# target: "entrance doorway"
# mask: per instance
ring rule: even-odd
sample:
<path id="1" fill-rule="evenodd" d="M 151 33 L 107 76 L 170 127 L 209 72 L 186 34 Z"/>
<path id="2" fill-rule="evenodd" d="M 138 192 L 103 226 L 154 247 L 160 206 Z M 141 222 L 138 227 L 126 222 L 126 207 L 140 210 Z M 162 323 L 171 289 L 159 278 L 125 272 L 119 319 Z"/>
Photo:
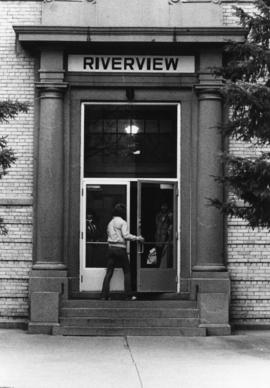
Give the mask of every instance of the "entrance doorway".
<path id="1" fill-rule="evenodd" d="M 80 291 L 99 292 L 101 288 L 106 269 L 107 237 L 106 229 L 116 202 L 127 206 L 127 223 L 132 234 L 142 235 L 145 239 L 144 243 L 127 242 L 127 250 L 131 265 L 133 290 L 139 292 L 175 292 L 180 289 L 177 280 L 179 276 L 179 224 L 179 152 L 180 140 L 179 127 L 180 108 L 179 104 L 101 104 L 83 103 L 83 112 L 82 177 L 80 274 Z M 111 283 L 111 291 L 123 291 L 123 276 L 121 268 L 116 268 Z"/>

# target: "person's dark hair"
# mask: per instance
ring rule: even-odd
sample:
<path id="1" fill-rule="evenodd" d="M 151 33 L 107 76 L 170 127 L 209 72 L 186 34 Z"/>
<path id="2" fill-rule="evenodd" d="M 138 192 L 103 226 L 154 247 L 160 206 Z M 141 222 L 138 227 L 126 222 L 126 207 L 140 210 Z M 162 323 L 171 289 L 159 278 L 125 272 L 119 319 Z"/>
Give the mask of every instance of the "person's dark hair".
<path id="1" fill-rule="evenodd" d="M 122 218 L 125 218 L 126 216 L 126 207 L 125 205 L 121 203 L 117 203 L 114 207 L 112 214 L 114 216 L 118 216 Z"/>

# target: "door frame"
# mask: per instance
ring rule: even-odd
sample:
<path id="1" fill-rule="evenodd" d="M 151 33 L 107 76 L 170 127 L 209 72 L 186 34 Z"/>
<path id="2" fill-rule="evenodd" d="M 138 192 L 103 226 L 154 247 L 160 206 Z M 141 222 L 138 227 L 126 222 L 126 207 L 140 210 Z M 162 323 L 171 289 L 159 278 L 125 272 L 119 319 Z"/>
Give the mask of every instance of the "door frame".
<path id="1" fill-rule="evenodd" d="M 85 264 L 86 260 L 86 211 L 87 189 L 87 185 L 113 185 L 126 186 L 126 196 L 127 220 L 128 226 L 130 223 L 130 181 L 124 181 L 117 179 L 119 178 L 106 179 L 98 179 L 86 178 L 83 182 L 81 192 L 81 202 L 80 225 L 80 291 L 84 291 L 95 292 L 101 289 L 100 285 L 97 287 L 94 282 L 92 291 L 88 289 L 86 284 L 88 280 L 90 274 L 94 275 L 95 274 L 99 275 L 98 277 L 103 280 L 104 276 L 105 276 L 106 268 L 86 268 Z M 111 289 L 114 291 L 122 291 L 124 288 L 123 278 L 121 269 L 115 268 L 113 277 L 111 281 Z M 129 251 L 130 247 L 128 242 L 127 247 L 128 256 L 130 254 Z"/>
<path id="2" fill-rule="evenodd" d="M 173 185 L 173 206 L 172 210 L 176 215 L 173 219 L 173 238 L 174 242 L 173 247 L 173 268 L 150 268 L 152 267 L 145 268 L 141 266 L 142 255 L 144 251 L 144 243 L 142 243 L 143 250 L 141 251 L 137 248 L 137 287 L 140 289 L 139 292 L 173 292 L 177 291 L 178 281 L 177 275 L 178 259 L 178 242 L 179 238 L 178 225 L 178 216 L 177 218 L 178 208 L 178 196 L 179 192 L 178 188 L 177 181 L 173 180 L 167 181 L 161 179 L 157 181 L 150 180 L 147 179 L 143 180 L 139 179 L 137 185 L 137 233 L 141 234 L 142 203 L 142 187 L 144 183 L 149 184 L 156 184 L 161 185 L 167 183 Z M 153 285 L 159 283 L 160 283 L 160 277 L 162 276 L 162 272 L 165 277 L 170 282 L 168 287 L 162 285 L 162 289 L 152 289 L 157 286 Z M 153 286 L 148 289 L 149 285 L 146 287 L 140 283 L 146 281 L 147 279 L 151 280 Z"/>
<path id="3" fill-rule="evenodd" d="M 81 285 L 82 266 L 85 262 L 85 244 L 83 244 L 83 238 L 85 238 L 85 198 L 83 198 L 86 184 L 95 184 L 104 182 L 112 184 L 115 182 L 120 182 L 117 184 L 123 184 L 126 182 L 139 181 L 167 182 L 178 182 L 177 209 L 178 209 L 177 222 L 177 233 L 178 237 L 176 245 L 177 249 L 176 269 L 177 275 L 177 293 L 180 293 L 181 263 L 181 259 L 180 255 L 181 251 L 181 188 L 181 178 L 180 174 L 181 170 L 181 102 L 153 102 L 155 101 L 147 102 L 129 102 L 93 101 L 86 101 L 81 103 L 81 147 L 80 170 L 80 238 L 80 272 L 79 277 L 80 291 L 83 291 Z M 176 106 L 177 122 L 177 156 L 176 161 L 177 165 L 176 174 L 176 178 L 128 178 L 104 178 L 100 177 L 90 178 L 84 178 L 84 128 L 85 106 L 88 105 L 130 105 L 153 106 Z M 127 218 L 128 226 L 130 223 L 130 204 L 127 202 Z M 129 188 L 129 198 L 126 200 L 130 202 L 130 185 Z M 129 244 L 128 246 L 128 254 L 129 252 Z"/>

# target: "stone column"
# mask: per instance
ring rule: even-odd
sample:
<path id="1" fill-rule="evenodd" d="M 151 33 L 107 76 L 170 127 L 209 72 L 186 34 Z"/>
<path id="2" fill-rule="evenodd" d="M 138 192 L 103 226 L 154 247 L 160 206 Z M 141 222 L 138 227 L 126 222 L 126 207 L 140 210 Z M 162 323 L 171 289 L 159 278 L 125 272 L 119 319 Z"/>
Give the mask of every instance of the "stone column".
<path id="1" fill-rule="evenodd" d="M 62 84 L 46 84 L 41 83 L 36 86 L 40 89 L 40 126 L 38 136 L 37 184 L 36 199 L 36 254 L 33 269 L 48 269 L 61 270 L 66 268 L 63 262 L 63 222 L 64 216 L 63 212 L 64 176 L 64 145 L 63 122 L 63 95 L 66 85 Z"/>
<path id="2" fill-rule="evenodd" d="M 222 176 L 222 167 L 219 159 L 219 155 L 222 149 L 222 137 L 217 127 L 222 123 L 222 101 L 218 89 L 201 87 L 199 86 L 198 94 L 199 102 L 199 123 L 198 146 L 198 172 L 197 195 L 197 262 L 193 269 L 195 271 L 225 271 L 224 260 L 223 233 L 223 217 L 219 210 L 214 207 L 209 205 L 207 198 L 215 198 L 222 199 L 223 195 L 223 190 L 222 185 L 215 181 L 214 176 Z"/>
<path id="3" fill-rule="evenodd" d="M 222 102 L 218 87 L 213 85 L 197 85 L 199 107 L 198 124 L 198 146 L 197 151 L 198 155 L 197 164 L 198 171 L 197 180 L 197 221 L 196 226 L 197 232 L 196 241 L 197 248 L 196 257 L 197 261 L 192 268 L 192 285 L 195 299 L 196 297 L 200 311 L 200 320 L 201 326 L 206 328 L 208 334 L 219 335 L 223 335 L 230 334 L 229 315 L 230 285 L 229 277 L 224 264 L 223 217 L 220 211 L 214 207 L 209 205 L 207 198 L 217 198 L 221 200 L 223 196 L 223 187 L 219 183 L 215 181 L 214 176 L 222 176 L 222 166 L 219 159 L 219 155 L 222 149 L 222 137 L 217 127 L 222 123 Z"/>
<path id="4" fill-rule="evenodd" d="M 27 328 L 30 333 L 42 333 L 51 334 L 55 327 L 59 325 L 60 298 L 67 298 L 68 292 L 68 281 L 66 267 L 64 262 L 63 249 L 64 221 L 64 119 L 63 96 L 67 85 L 62 82 L 41 82 L 36 86 L 40 91 L 40 123 L 37 137 L 36 180 L 35 205 L 35 215 L 33 268 L 30 274 L 29 287 L 30 311 L 30 321 Z"/>

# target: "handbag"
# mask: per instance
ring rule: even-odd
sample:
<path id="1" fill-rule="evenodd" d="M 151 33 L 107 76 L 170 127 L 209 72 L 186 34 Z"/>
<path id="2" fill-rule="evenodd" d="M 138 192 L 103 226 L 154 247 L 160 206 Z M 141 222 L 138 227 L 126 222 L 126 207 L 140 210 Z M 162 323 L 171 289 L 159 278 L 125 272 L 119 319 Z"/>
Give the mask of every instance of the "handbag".
<path id="1" fill-rule="evenodd" d="M 156 248 L 151 248 L 149 252 L 147 258 L 147 265 L 152 265 L 157 264 L 157 255 Z"/>

